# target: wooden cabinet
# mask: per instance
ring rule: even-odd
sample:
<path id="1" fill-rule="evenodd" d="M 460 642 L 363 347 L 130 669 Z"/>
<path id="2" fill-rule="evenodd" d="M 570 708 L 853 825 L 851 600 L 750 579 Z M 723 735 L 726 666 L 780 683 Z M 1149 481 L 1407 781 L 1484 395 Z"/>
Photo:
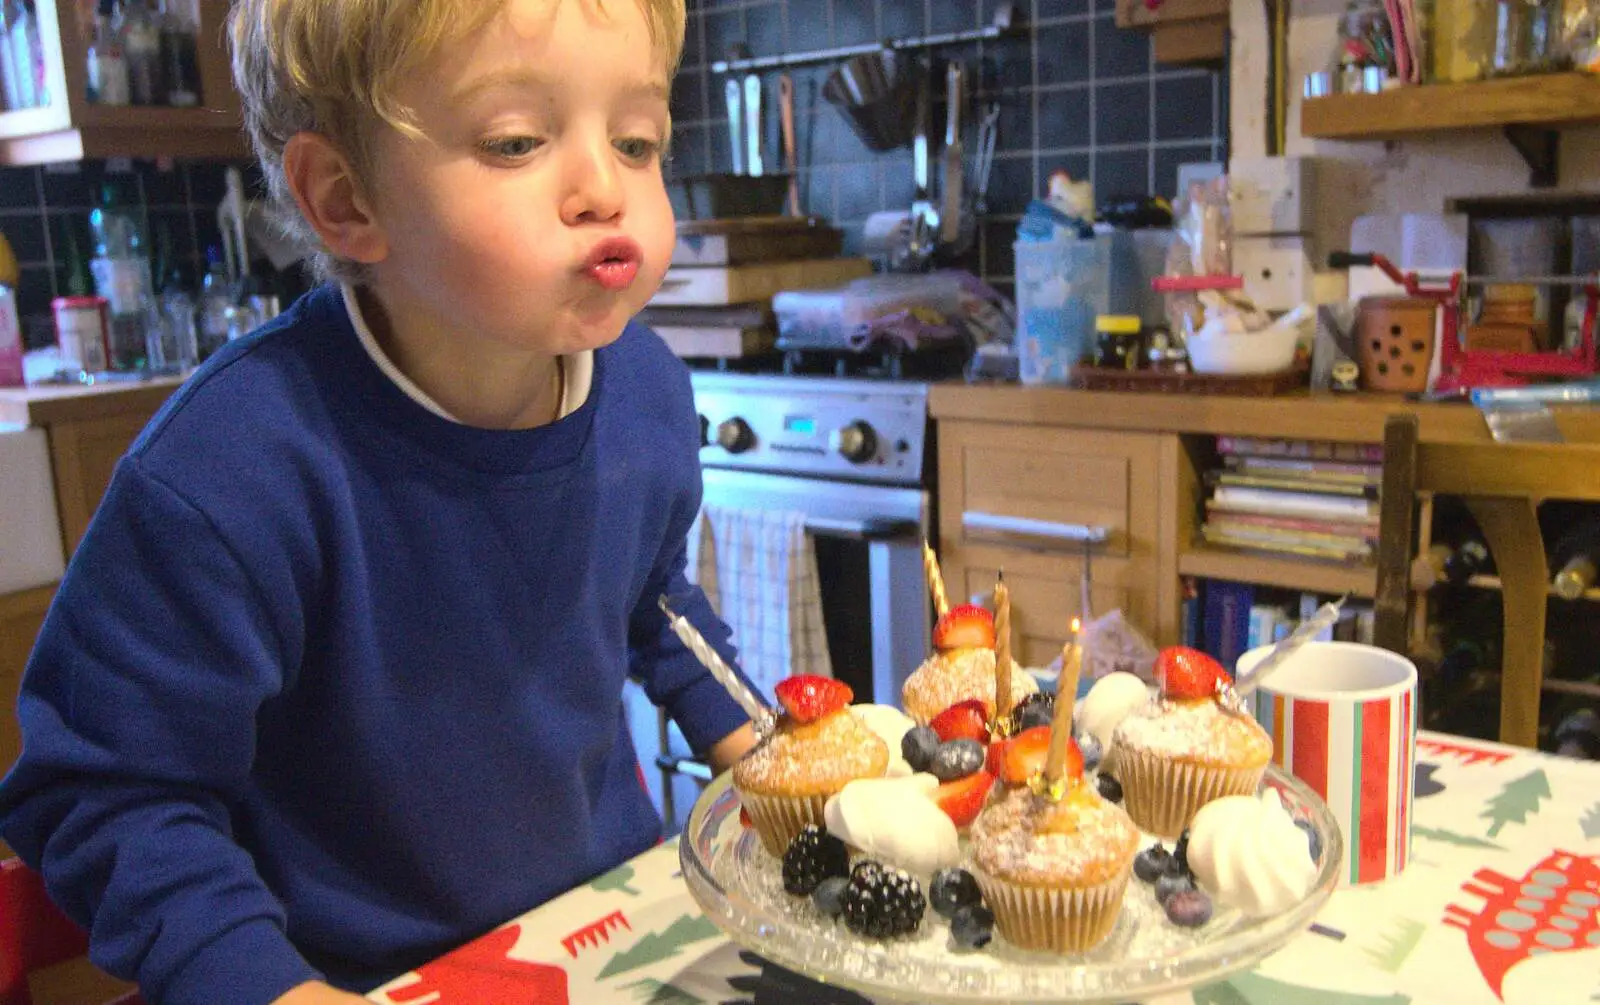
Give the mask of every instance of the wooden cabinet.
<path id="1" fill-rule="evenodd" d="M 1068 637 L 1070 619 L 1084 609 L 1081 588 L 1085 546 L 1079 539 L 1081 530 L 1104 530 L 1105 541 L 1090 546 L 1091 613 L 1120 608 L 1141 623 L 1160 623 L 1157 558 L 1160 435 L 960 421 L 941 424 L 939 431 L 939 519 L 941 562 L 955 600 L 989 594 L 1002 569 L 1011 592 L 1018 657 L 1030 665 L 1048 664 Z"/>
<path id="2" fill-rule="evenodd" d="M 7 595 L 0 595 L 0 692 L 7 703 L 5 716 L 0 722 L 0 768 L 9 768 L 20 752 L 20 737 L 15 711 L 22 673 L 36 637 L 55 592 L 55 587 L 50 585 Z"/>
<path id="3" fill-rule="evenodd" d="M 1119 28 L 1148 31 L 1151 35 L 1153 53 L 1156 61 L 1168 65 L 1217 66 L 1225 60 L 1228 52 L 1229 0 L 1116 0 L 1116 23 Z"/>
<path id="4" fill-rule="evenodd" d="M 194 108 L 95 105 L 87 101 L 87 52 L 93 34 L 93 0 L 36 0 L 51 104 L 38 108 L 0 112 L 0 164 L 32 164 L 118 156 L 233 159 L 246 156 L 249 147 L 242 131 L 240 105 L 233 86 L 224 30 L 229 0 L 198 0 L 200 14 L 198 63 L 203 105 Z"/>

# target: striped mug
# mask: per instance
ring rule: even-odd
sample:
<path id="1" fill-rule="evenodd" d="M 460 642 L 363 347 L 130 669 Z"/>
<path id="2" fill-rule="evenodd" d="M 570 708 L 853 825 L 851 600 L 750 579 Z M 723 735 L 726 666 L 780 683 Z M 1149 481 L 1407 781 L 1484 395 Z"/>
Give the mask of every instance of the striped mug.
<path id="1" fill-rule="evenodd" d="M 1398 875 L 1405 867 L 1410 850 L 1417 711 L 1417 670 L 1411 661 L 1390 651 L 1354 643 L 1313 641 L 1293 654 L 1263 680 L 1253 695 L 1257 719 L 1273 739 L 1274 763 L 1315 790 L 1325 800 L 1345 835 L 1345 857 L 1340 874 L 1342 884 L 1353 885 L 1379 881 Z M 1245 673 L 1272 648 L 1264 646 L 1241 655 L 1237 671 Z"/>

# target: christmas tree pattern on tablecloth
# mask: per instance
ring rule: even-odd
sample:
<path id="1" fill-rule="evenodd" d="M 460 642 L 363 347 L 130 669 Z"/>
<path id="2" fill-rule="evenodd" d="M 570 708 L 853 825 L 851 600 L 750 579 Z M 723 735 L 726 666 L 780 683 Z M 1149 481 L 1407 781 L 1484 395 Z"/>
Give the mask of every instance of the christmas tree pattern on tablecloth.
<path id="1" fill-rule="evenodd" d="M 631 930 L 631 926 L 621 911 L 617 910 L 598 920 L 585 925 L 562 938 L 560 943 L 572 958 L 578 958 L 580 948 L 597 948 L 603 942 L 610 942 L 611 933 L 618 928 Z"/>
<path id="2" fill-rule="evenodd" d="M 1591 839 L 1600 838 L 1600 803 L 1597 803 L 1588 810 L 1581 823 L 1582 830 L 1586 838 Z"/>
<path id="3" fill-rule="evenodd" d="M 1433 778 L 1433 773 L 1438 769 L 1438 765 L 1418 761 L 1415 767 L 1413 795 L 1417 799 L 1427 798 L 1444 791 L 1447 786 Z"/>
<path id="4" fill-rule="evenodd" d="M 1410 918 L 1400 917 L 1388 920 L 1388 931 L 1378 932 L 1376 944 L 1362 947 L 1362 952 L 1381 969 L 1392 974 L 1398 973 L 1406 960 L 1415 949 L 1428 929 L 1426 924 Z"/>
<path id="5" fill-rule="evenodd" d="M 677 919 L 663 933 L 646 933 L 632 948 L 619 952 L 611 958 L 598 974 L 600 980 L 628 971 L 647 966 L 678 955 L 681 948 L 692 943 L 715 937 L 719 934 L 717 927 L 702 915 L 685 914 Z"/>
<path id="6" fill-rule="evenodd" d="M 569 1005 L 567 973 L 560 967 L 513 959 L 508 954 L 518 941 L 520 926 L 512 925 L 492 932 L 418 969 L 416 982 L 388 992 L 388 1000 L 399 1005 L 426 1002 L 430 1005 L 480 1005 L 491 1002 L 495 1005 Z"/>
<path id="7" fill-rule="evenodd" d="M 1548 780 L 1543 769 L 1536 769 L 1527 775 L 1507 783 L 1498 794 L 1489 801 L 1488 806 L 1480 816 L 1494 821 L 1486 835 L 1491 838 L 1496 837 L 1506 823 L 1525 824 L 1529 814 L 1538 812 L 1540 800 L 1551 796 Z"/>
<path id="8" fill-rule="evenodd" d="M 641 896 L 641 891 L 629 885 L 635 876 L 635 869 L 630 865 L 625 863 L 591 881 L 589 885 L 591 889 L 599 893 L 618 891 L 634 897 Z"/>
<path id="9" fill-rule="evenodd" d="M 704 1005 L 704 1001 L 669 983 L 646 978 L 622 986 L 622 990 L 632 992 L 641 1005 Z"/>
<path id="10" fill-rule="evenodd" d="M 1425 827 L 1414 823 L 1412 827 L 1412 836 L 1436 842 L 1463 847 L 1497 850 L 1506 850 L 1502 845 L 1476 836 L 1459 834 L 1448 830 Z"/>
<path id="11" fill-rule="evenodd" d="M 1600 899 L 1600 857 L 1592 858 L 1555 850 L 1517 881 L 1490 869 L 1481 869 L 1462 887 L 1467 894 L 1484 899 L 1484 905 L 1476 914 L 1458 905 L 1447 906 L 1443 923 L 1466 931 L 1469 948 L 1492 993 L 1503 1000 L 1502 988 L 1507 973 L 1516 965 L 1537 954 L 1600 947 L 1600 922 L 1596 922 Z"/>
<path id="12" fill-rule="evenodd" d="M 1218 983 L 1203 986 L 1192 993 L 1194 1005 L 1409 1005 L 1411 998 L 1405 995 L 1370 996 L 1319 988 L 1310 988 L 1289 984 L 1248 971 Z"/>

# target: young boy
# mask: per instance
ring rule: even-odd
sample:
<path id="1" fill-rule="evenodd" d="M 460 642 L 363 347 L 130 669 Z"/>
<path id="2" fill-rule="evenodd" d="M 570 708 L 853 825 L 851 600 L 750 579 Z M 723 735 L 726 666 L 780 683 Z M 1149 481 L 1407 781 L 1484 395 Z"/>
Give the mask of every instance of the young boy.
<path id="1" fill-rule="evenodd" d="M 698 431 L 687 374 L 652 333 L 626 325 L 662 280 L 675 236 L 660 169 L 669 128 L 667 91 L 684 32 L 683 0 L 241 0 L 234 13 L 235 79 L 273 193 L 291 198 L 334 278 L 253 336 L 230 345 L 189 380 L 131 447 L 71 565 L 33 653 L 19 706 L 26 751 L 0 791 L 3 838 L 44 875 L 54 898 L 92 933 L 92 957 L 108 971 L 134 979 L 154 1005 L 344 1002 L 650 847 L 660 836 L 625 725 L 620 688 L 631 673 L 721 768 L 753 742 L 745 716 L 672 634 L 656 603 L 663 593 L 729 656 L 728 632 L 684 577 L 686 531 L 699 506 Z"/>

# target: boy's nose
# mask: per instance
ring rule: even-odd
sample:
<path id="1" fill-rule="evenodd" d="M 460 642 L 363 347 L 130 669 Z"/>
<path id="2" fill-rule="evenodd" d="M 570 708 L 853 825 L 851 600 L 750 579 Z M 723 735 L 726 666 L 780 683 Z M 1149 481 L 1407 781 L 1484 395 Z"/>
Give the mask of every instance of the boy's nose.
<path id="1" fill-rule="evenodd" d="M 623 206 L 622 184 L 615 154 L 608 141 L 604 145 L 588 144 L 574 154 L 568 173 L 568 186 L 562 202 L 562 219 L 568 226 L 587 222 L 603 222 L 612 220 L 621 214 Z"/>

